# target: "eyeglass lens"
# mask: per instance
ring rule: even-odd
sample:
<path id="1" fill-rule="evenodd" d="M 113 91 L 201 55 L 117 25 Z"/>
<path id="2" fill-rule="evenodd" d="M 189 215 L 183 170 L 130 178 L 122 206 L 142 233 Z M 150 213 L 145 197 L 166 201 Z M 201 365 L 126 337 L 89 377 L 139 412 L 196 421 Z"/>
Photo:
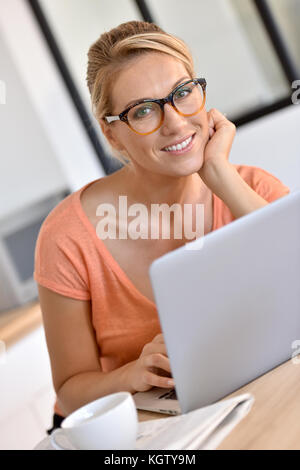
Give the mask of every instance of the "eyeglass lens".
<path id="1" fill-rule="evenodd" d="M 163 112 L 159 104 L 154 102 L 145 102 L 147 103 L 142 103 L 130 109 L 128 116 L 128 121 L 131 127 L 136 131 L 140 133 L 147 133 L 152 131 L 159 127 L 162 117 Z M 173 97 L 173 102 L 178 112 L 186 116 L 189 116 L 195 114 L 200 111 L 204 100 L 204 94 L 201 85 L 191 82 L 179 87 Z"/>

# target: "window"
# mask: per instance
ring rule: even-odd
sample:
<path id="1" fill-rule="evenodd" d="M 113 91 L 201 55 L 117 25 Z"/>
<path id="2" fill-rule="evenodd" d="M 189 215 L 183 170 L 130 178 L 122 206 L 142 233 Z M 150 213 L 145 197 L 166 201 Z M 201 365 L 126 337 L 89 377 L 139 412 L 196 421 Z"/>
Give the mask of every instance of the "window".
<path id="1" fill-rule="evenodd" d="M 158 19 L 163 29 L 180 37 L 188 44 L 193 54 L 197 75 L 207 78 L 207 108 L 215 107 L 229 114 L 231 118 L 240 116 L 285 97 L 291 90 L 286 80 L 264 27 L 252 2 L 248 0 L 214 0 L 206 1 L 186 0 L 176 8 L 172 0 L 151 0 L 150 4 L 154 17 Z"/>
<path id="2" fill-rule="evenodd" d="M 101 146 L 109 153 L 106 142 L 97 123 L 92 115 L 90 97 L 86 82 L 87 54 L 89 47 L 102 33 L 123 22 L 132 20 L 151 19 L 166 31 L 174 34 L 183 39 L 191 49 L 195 62 L 195 75 L 207 79 L 207 109 L 214 107 L 219 109 L 238 125 L 285 106 L 291 104 L 292 81 L 300 78 L 289 79 L 277 48 L 257 6 L 269 8 L 275 22 L 275 30 L 281 35 L 291 59 L 295 62 L 293 70 L 300 68 L 300 5 L 299 0 L 252 0 L 187 0 L 178 4 L 171 0 L 121 0 L 114 2 L 107 0 L 90 0 L 86 3 L 82 0 L 27 0 L 32 4 L 39 3 L 61 53 L 93 124 Z"/>

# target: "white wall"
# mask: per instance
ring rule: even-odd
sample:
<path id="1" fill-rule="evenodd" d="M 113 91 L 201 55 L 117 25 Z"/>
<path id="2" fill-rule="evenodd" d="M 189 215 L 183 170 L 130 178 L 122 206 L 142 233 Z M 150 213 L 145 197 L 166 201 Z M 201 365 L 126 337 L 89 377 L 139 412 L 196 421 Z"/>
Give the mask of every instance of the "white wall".
<path id="1" fill-rule="evenodd" d="M 299 139 L 300 117 L 300 105 L 291 105 L 291 106 L 238 128 L 230 156 L 230 161 L 233 163 L 251 165 L 260 167 L 273 174 L 277 177 L 292 190 L 296 189 L 300 189 L 300 152 Z"/>
<path id="2" fill-rule="evenodd" d="M 46 430 L 51 428 L 55 401 L 55 394 L 52 382 L 51 369 L 43 326 L 40 326 L 22 339 L 8 348 L 0 364 L 0 450 L 31 450 L 43 439 L 47 436 Z"/>
<path id="3" fill-rule="evenodd" d="M 0 107 L 0 189 L 1 193 L 0 202 L 0 218 L 20 208 L 23 204 L 30 203 L 39 199 L 55 193 L 68 187 L 67 180 L 56 158 L 54 149 L 45 130 L 40 121 L 13 61 L 0 30 L 0 78 L 6 84 L 5 102 Z"/>
<path id="4" fill-rule="evenodd" d="M 151 0 L 149 4 L 154 16 L 165 31 L 172 33 L 183 39 L 192 51 L 197 76 L 207 78 L 207 108 L 215 107 L 232 115 L 239 115 L 280 98 L 288 93 L 288 89 L 273 50 L 262 31 L 252 2 L 239 0 L 232 1 L 228 0 L 186 0 L 182 3 L 176 3 L 172 0 Z M 251 23 L 251 35 L 246 27 L 240 12 L 242 11 Z M 253 41 L 253 36 L 259 38 L 258 44 Z M 263 58 L 259 52 L 263 48 Z M 272 71 L 266 74 L 266 69 Z"/>
<path id="5" fill-rule="evenodd" d="M 0 0 L 0 38 L 1 42 L 0 57 L 0 79 L 6 83 L 6 104 L 0 105 L 1 140 L 0 145 L 0 182 L 1 196 L 0 215 L 22 207 L 26 203 L 35 201 L 61 187 L 74 191 L 88 182 L 105 174 L 71 100 L 56 65 L 53 60 L 40 30 L 26 1 L 22 0 Z"/>
<path id="6" fill-rule="evenodd" d="M 106 153 L 111 154 L 111 149 L 103 135 L 99 125 L 92 112 L 92 108 L 90 94 L 86 81 L 88 55 L 88 51 L 90 47 L 99 37 L 104 31 L 108 31 L 112 28 L 126 21 L 142 19 L 134 0 L 118 0 L 113 2 L 110 0 L 90 0 L 87 2 L 80 0 L 39 0 L 40 3 L 59 48 L 63 55 L 65 61 L 88 112 L 98 138 Z"/>
<path id="7" fill-rule="evenodd" d="M 86 82 L 87 60 L 88 49 L 98 38 L 104 31 L 108 31 L 119 24 L 131 20 L 142 20 L 134 0 L 118 0 L 114 1 L 108 0 L 90 0 L 87 2 L 80 0 L 38 0 L 45 13 L 58 45 L 71 72 L 76 85 L 82 96 L 88 109 L 90 109 L 91 105 L 90 95 Z"/>
<path id="8" fill-rule="evenodd" d="M 293 60 L 295 60 L 297 65 L 300 69 L 300 30 L 299 26 L 300 18 L 300 4 L 299 0 L 290 0 L 286 1 L 282 0 L 281 1 L 275 0 L 268 0 L 268 2 L 273 11 L 275 16 L 275 20 L 278 21 L 282 33 L 285 39 L 288 43 Z"/>

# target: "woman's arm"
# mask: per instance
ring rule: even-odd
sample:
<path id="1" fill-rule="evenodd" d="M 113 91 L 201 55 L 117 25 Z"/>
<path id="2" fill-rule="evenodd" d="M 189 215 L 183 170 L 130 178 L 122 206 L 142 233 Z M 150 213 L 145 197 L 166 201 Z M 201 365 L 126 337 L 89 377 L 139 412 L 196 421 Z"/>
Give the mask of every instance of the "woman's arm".
<path id="1" fill-rule="evenodd" d="M 208 117 L 209 133 L 210 137 L 206 145 L 204 153 L 204 162 L 198 173 L 201 178 L 207 187 L 222 200 L 230 210 L 234 217 L 238 218 L 269 204 L 247 184 L 239 174 L 235 167 L 228 160 L 233 141 L 236 133 L 236 126 L 231 122 L 221 113 L 217 109 L 213 108 L 207 113 Z"/>
<path id="2" fill-rule="evenodd" d="M 103 382 L 103 374 L 99 360 L 99 352 L 91 319 L 91 305 L 90 301 L 75 300 L 56 293 L 38 284 L 40 301 L 47 344 L 51 365 L 53 384 L 58 400 L 58 404 L 62 412 L 66 415 L 88 402 L 106 394 L 121 390 L 131 389 L 127 385 L 123 367 L 114 373 L 110 380 Z"/>
<path id="3" fill-rule="evenodd" d="M 212 162 L 207 166 L 205 177 L 205 183 L 226 205 L 230 210 L 235 219 L 241 217 L 269 204 L 246 183 L 232 164 L 228 162 L 220 162 L 216 164 Z"/>
<path id="4" fill-rule="evenodd" d="M 151 367 L 157 367 L 170 372 L 170 367 L 162 335 L 158 335 L 153 341 L 145 346 L 141 355 L 138 359 L 110 372 L 103 372 L 99 359 L 99 350 L 96 340 L 95 332 L 91 320 L 91 302 L 72 299 L 54 292 L 38 284 L 39 296 L 42 313 L 47 345 L 50 358 L 53 383 L 57 396 L 59 408 L 65 416 L 87 403 L 107 394 L 123 391 L 135 392 L 149 389 L 153 386 L 164 387 L 171 387 L 168 377 L 162 377 L 151 372 Z"/>

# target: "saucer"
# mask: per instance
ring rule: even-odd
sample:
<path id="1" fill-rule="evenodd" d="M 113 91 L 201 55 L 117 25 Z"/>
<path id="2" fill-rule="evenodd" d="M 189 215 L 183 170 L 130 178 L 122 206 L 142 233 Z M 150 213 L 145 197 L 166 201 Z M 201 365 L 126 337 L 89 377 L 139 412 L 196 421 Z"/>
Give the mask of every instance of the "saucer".
<path id="1" fill-rule="evenodd" d="M 33 450 L 57 450 L 52 446 L 51 442 L 51 438 L 52 437 L 48 436 L 38 443 Z M 66 450 L 77 450 L 69 441 L 66 436 L 61 435 L 57 435 L 56 438 L 56 442 L 62 447 Z"/>
<path id="2" fill-rule="evenodd" d="M 64 448 L 63 450 L 78 450 L 77 448 L 73 446 L 67 438 L 67 437 L 62 435 L 58 435 L 57 434 L 56 439 L 57 444 Z M 33 450 L 56 450 L 51 443 L 51 439 L 49 435 L 48 437 L 46 437 L 35 446 Z M 135 450 L 139 449 L 138 448 L 137 446 L 134 450 Z"/>

